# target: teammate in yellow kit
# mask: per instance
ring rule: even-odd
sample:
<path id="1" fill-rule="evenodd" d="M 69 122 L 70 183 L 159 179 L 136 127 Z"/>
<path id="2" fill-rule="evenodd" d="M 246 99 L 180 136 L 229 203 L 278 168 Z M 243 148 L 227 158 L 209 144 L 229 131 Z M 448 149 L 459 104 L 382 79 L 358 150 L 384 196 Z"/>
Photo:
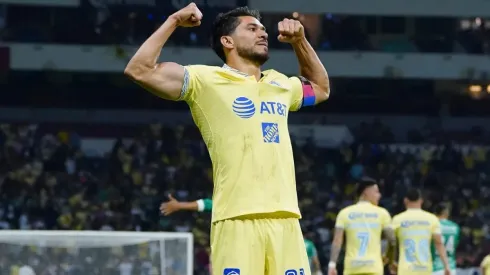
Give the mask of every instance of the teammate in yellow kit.
<path id="1" fill-rule="evenodd" d="M 431 243 L 433 242 L 438 254 L 443 262 L 445 275 L 451 275 L 446 252 L 441 236 L 440 221 L 435 215 L 422 209 L 423 200 L 420 191 L 416 189 L 412 189 L 408 191 L 404 200 L 406 210 L 393 218 L 393 225 L 399 246 L 399 252 L 398 269 L 397 274 L 402 275 L 432 275 L 432 270 Z"/>
<path id="2" fill-rule="evenodd" d="M 342 247 L 344 236 L 346 240 L 346 250 L 344 262 L 344 274 L 348 275 L 357 274 L 372 274 L 374 275 L 383 274 L 383 261 L 381 243 L 383 234 L 389 242 L 390 259 L 393 260 L 395 248 L 396 243 L 393 230 L 391 228 L 391 217 L 387 210 L 381 207 L 377 206 L 381 197 L 378 186 L 374 180 L 370 179 L 364 179 L 358 183 L 357 192 L 359 199 L 358 203 L 347 207 L 341 210 L 338 215 L 335 227 L 335 232 L 331 250 L 329 266 L 329 275 L 337 275 L 336 265 L 340 251 Z"/>
<path id="3" fill-rule="evenodd" d="M 127 65 L 125 72 L 131 79 L 149 91 L 165 99 L 185 101 L 189 105 L 194 121 L 198 127 L 208 148 L 213 165 L 214 184 L 211 239 L 213 274 L 278 275 L 310 274 L 303 238 L 298 220 L 301 216 L 298 207 L 292 150 L 287 123 L 288 113 L 326 100 L 329 95 L 329 80 L 326 70 L 305 37 L 304 29 L 299 21 L 286 19 L 278 23 L 279 41 L 291 44 L 297 56 L 301 77 L 288 77 L 274 70 L 261 71 L 260 67 L 268 60 L 268 35 L 260 20 L 258 12 L 242 7 L 218 16 L 213 26 L 212 37 L 212 48 L 225 63 L 223 67 L 198 65 L 184 66 L 170 62 L 156 63 L 162 48 L 169 37 L 177 27 L 192 27 L 200 25 L 203 15 L 193 3 L 169 17 L 166 21 L 140 48 Z"/>
<path id="4" fill-rule="evenodd" d="M 485 256 L 480 265 L 481 273 L 479 274 L 484 275 L 490 275 L 490 255 L 486 255 L 488 256 Z"/>

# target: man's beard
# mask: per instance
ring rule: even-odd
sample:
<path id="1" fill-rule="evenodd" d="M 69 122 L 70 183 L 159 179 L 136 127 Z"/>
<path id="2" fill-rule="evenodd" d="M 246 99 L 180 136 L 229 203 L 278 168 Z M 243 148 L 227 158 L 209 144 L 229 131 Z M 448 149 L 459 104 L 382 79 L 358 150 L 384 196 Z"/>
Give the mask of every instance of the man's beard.
<path id="1" fill-rule="evenodd" d="M 259 65 L 260 66 L 264 64 L 269 58 L 269 56 L 267 52 L 265 52 L 261 53 L 255 52 L 253 48 L 237 48 L 237 51 L 238 55 Z"/>

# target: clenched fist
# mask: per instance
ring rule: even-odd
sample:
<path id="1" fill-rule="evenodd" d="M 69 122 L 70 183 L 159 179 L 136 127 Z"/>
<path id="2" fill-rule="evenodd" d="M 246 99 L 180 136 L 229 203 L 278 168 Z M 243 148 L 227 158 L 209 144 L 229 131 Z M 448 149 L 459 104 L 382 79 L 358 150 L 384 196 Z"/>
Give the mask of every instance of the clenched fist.
<path id="1" fill-rule="evenodd" d="M 178 26 L 183 27 L 193 27 L 198 26 L 201 24 L 201 20 L 203 16 L 201 12 L 198 8 L 195 3 L 190 3 L 189 5 L 176 12 L 169 17 L 176 19 Z"/>
<path id="2" fill-rule="evenodd" d="M 279 34 L 278 39 L 279 41 L 285 43 L 289 43 L 291 44 L 296 42 L 304 38 L 305 37 L 305 33 L 303 25 L 297 20 L 289 19 L 285 19 L 278 23 L 278 26 Z"/>

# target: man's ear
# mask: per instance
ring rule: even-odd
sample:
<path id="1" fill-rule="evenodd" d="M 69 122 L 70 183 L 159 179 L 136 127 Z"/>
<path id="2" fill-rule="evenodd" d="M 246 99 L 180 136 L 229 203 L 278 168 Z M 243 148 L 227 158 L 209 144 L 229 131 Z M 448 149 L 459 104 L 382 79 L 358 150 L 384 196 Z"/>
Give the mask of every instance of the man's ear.
<path id="1" fill-rule="evenodd" d="M 230 36 L 222 36 L 220 40 L 220 41 L 223 46 L 224 47 L 231 50 L 232 49 L 234 48 L 234 41 L 232 37 Z"/>

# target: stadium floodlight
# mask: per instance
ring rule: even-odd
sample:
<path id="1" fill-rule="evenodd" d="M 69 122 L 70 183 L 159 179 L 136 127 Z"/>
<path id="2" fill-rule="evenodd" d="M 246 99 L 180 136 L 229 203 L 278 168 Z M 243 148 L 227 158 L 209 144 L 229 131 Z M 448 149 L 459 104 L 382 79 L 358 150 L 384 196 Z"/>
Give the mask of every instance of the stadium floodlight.
<path id="1" fill-rule="evenodd" d="M 189 233 L 161 232 L 132 232 L 110 231 L 54 231 L 20 230 L 0 230 L 0 256 L 2 260 L 2 269 L 9 269 L 32 268 L 35 274 L 59 274 L 62 268 L 64 274 L 132 274 L 155 275 L 192 275 L 194 258 L 193 247 L 193 235 Z"/>

